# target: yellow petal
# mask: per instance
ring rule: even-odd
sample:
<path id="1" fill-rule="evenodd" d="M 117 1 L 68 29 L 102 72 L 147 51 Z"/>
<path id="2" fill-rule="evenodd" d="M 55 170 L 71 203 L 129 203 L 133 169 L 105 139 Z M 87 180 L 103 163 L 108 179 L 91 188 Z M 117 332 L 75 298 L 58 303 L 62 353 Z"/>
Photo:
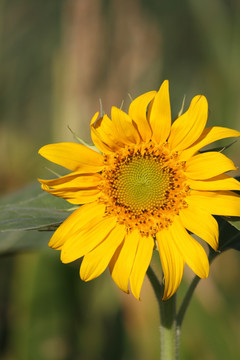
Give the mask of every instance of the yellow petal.
<path id="1" fill-rule="evenodd" d="M 120 244 L 122 242 L 125 235 L 126 231 L 125 225 L 117 225 L 110 233 L 105 240 L 90 252 L 84 256 L 81 266 L 80 271 L 80 275 L 81 279 L 85 281 L 89 281 L 97 277 L 105 270 L 109 263 L 116 249 Z"/>
<path id="2" fill-rule="evenodd" d="M 68 169 L 73 171 L 77 171 L 85 173 L 98 172 L 102 170 L 104 166 L 103 161 L 104 159 L 102 155 L 95 151 L 83 145 L 75 143 L 58 143 L 56 144 L 51 144 L 44 146 L 39 150 L 39 154 L 51 161 Z"/>
<path id="3" fill-rule="evenodd" d="M 145 237 L 141 236 L 139 240 L 139 242 L 136 255 L 133 266 L 130 276 L 130 284 L 132 292 L 136 299 L 139 299 L 141 288 L 143 283 L 144 277 L 149 266 L 151 260 L 154 244 L 152 237 Z"/>
<path id="4" fill-rule="evenodd" d="M 235 130 L 230 129 L 221 127 L 210 127 L 204 129 L 202 134 L 200 137 L 190 148 L 183 151 L 180 157 L 181 160 L 184 161 L 188 160 L 190 158 L 201 149 L 205 146 L 214 142 L 221 139 L 232 137 L 238 137 L 240 136 L 240 132 Z"/>
<path id="5" fill-rule="evenodd" d="M 138 230 L 134 230 L 134 231 L 127 235 L 126 236 L 123 245 L 117 258 L 115 260 L 113 265 L 112 263 L 111 275 L 113 279 L 120 289 L 128 293 L 128 285 L 129 277 L 131 272 L 135 257 L 137 249 L 138 244 L 141 236 Z"/>
<path id="6" fill-rule="evenodd" d="M 200 154 L 196 155 L 187 161 L 185 174 L 189 178 L 197 180 L 201 180 L 211 178 L 218 175 L 231 170 L 236 170 L 235 164 L 231 160 L 221 153 L 217 152 L 207 152 Z"/>
<path id="7" fill-rule="evenodd" d="M 79 258 L 83 256 L 92 250 L 104 240 L 115 226 L 116 224 L 116 217 L 107 217 L 93 223 L 90 223 L 85 226 L 84 230 L 80 231 L 76 231 L 65 243 L 62 248 L 61 255 L 61 259 L 63 263 L 68 263 L 74 261 Z"/>
<path id="8" fill-rule="evenodd" d="M 124 240 L 118 247 L 112 257 L 109 263 L 109 268 L 110 274 L 112 273 L 114 266 L 119 256 L 124 243 Z"/>
<path id="9" fill-rule="evenodd" d="M 125 146 L 125 144 L 121 142 L 121 138 L 120 140 L 119 137 L 115 124 L 114 125 L 112 121 L 106 114 L 101 118 L 99 119 L 94 121 L 95 118 L 92 119 L 91 126 L 92 139 L 93 139 L 98 147 L 100 146 L 102 151 L 105 152 L 105 150 L 110 151 L 117 151 L 121 148 Z M 96 138 L 98 139 L 96 143 Z"/>
<path id="10" fill-rule="evenodd" d="M 98 186 L 102 180 L 101 175 L 97 174 L 86 175 L 76 172 L 70 174 L 56 179 L 50 180 L 43 180 L 39 179 L 42 185 L 42 189 L 47 192 L 51 194 L 65 199 L 73 204 L 81 204 L 94 201 L 99 197 L 100 190 L 99 190 Z"/>
<path id="11" fill-rule="evenodd" d="M 185 261 L 188 265 L 194 272 L 197 275 L 201 278 L 206 278 L 209 273 L 209 264 L 207 256 L 205 251 L 201 245 L 188 233 L 180 221 L 179 217 L 176 216 L 173 223 L 169 228 L 169 232 L 170 231 L 174 240 L 175 245 L 178 249 L 178 250 L 182 255 Z"/>
<path id="12" fill-rule="evenodd" d="M 152 105 L 149 119 L 153 134 L 152 133 L 152 138 L 157 144 L 162 143 L 166 141 L 169 135 L 171 126 L 171 111 L 169 93 L 169 83 L 166 79 L 161 86 L 155 97 Z"/>
<path id="13" fill-rule="evenodd" d="M 180 217 L 184 227 L 204 240 L 216 251 L 218 247 L 218 238 L 219 234 L 218 227 L 218 223 L 210 213 L 198 207 L 190 206 L 180 211 Z"/>
<path id="14" fill-rule="evenodd" d="M 81 207 L 73 212 L 58 228 L 54 233 L 48 244 L 51 247 L 55 249 L 60 249 L 67 240 L 78 230 L 82 229 L 88 223 L 93 219 L 101 218 L 104 214 L 105 210 L 105 205 L 96 202 L 89 204 L 81 206 Z"/>
<path id="15" fill-rule="evenodd" d="M 109 147 L 108 145 L 104 144 L 100 138 L 98 133 L 94 127 L 99 115 L 99 112 L 96 112 L 92 119 L 90 124 L 91 130 L 91 137 L 93 142 L 98 149 L 103 153 L 108 153 L 112 151 Z"/>
<path id="16" fill-rule="evenodd" d="M 240 182 L 233 178 L 225 174 L 222 174 L 215 177 L 211 178 L 210 179 L 201 181 L 197 180 L 188 179 L 188 185 L 189 185 L 191 189 L 198 190 L 205 190 L 209 191 L 214 190 L 240 190 Z"/>
<path id="17" fill-rule="evenodd" d="M 240 216 L 240 196 L 230 191 L 225 191 L 211 192 L 192 190 L 191 195 L 186 198 L 187 204 L 204 209 L 205 209 L 210 213 L 214 215 L 231 216 Z"/>
<path id="18" fill-rule="evenodd" d="M 160 257 L 163 271 L 164 275 L 164 291 L 163 300 L 166 300 L 172 296 L 177 290 L 180 284 L 182 279 L 184 266 L 184 262 L 183 257 L 176 247 L 172 238 L 172 234 L 167 230 L 163 230 L 156 234 L 156 235 Z"/>
<path id="19" fill-rule="evenodd" d="M 83 190 L 78 188 L 79 187 L 72 188 L 64 187 L 66 188 L 54 189 L 50 189 L 47 185 L 43 184 L 42 184 L 41 188 L 45 191 L 53 195 L 64 199 L 68 201 L 69 203 L 77 205 L 83 204 L 90 203 L 98 199 L 100 195 L 100 190 L 96 188 Z"/>
<path id="20" fill-rule="evenodd" d="M 132 121 L 129 115 L 124 112 L 116 107 L 113 106 L 111 111 L 111 115 L 112 121 L 115 126 L 119 136 L 119 138 L 123 143 L 130 144 L 139 144 L 140 140 L 140 136 L 137 130 L 134 126 Z"/>
<path id="21" fill-rule="evenodd" d="M 129 107 L 129 115 L 136 124 L 139 132 L 143 141 L 147 142 L 151 139 L 152 133 L 152 131 L 148 122 L 147 117 L 147 108 L 149 104 L 154 97 L 156 93 L 156 91 L 150 91 L 138 97 L 132 101 Z"/>
<path id="22" fill-rule="evenodd" d="M 45 185 L 49 187 L 53 187 L 58 189 L 62 188 L 66 186 L 67 183 L 68 187 L 73 187 L 77 186 L 80 188 L 89 188 L 98 186 L 101 182 L 102 178 L 100 174 L 83 174 L 80 172 L 73 172 L 69 174 L 59 178 L 47 180 L 39 179 L 40 183 Z"/>
<path id="23" fill-rule="evenodd" d="M 189 109 L 182 115 L 177 119 L 174 122 L 171 129 L 171 133 L 168 141 L 172 149 L 179 151 L 187 148 L 195 142 L 200 136 L 206 124 L 208 115 L 208 106 L 206 98 L 203 96 L 199 95 L 195 96 L 191 102 Z"/>

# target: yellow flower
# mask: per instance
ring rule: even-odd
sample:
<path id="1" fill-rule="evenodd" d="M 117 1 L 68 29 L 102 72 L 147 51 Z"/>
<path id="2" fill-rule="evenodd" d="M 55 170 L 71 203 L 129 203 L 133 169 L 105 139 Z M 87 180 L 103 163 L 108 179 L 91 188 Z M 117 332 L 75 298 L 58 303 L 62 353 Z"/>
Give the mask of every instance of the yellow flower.
<path id="1" fill-rule="evenodd" d="M 62 143 L 47 145 L 41 148 L 39 153 L 47 159 L 72 171 L 70 174 L 57 179 L 40 181 L 44 190 L 73 204 L 84 204 L 72 213 L 55 232 L 49 243 L 50 247 L 61 250 L 61 262 L 68 263 L 83 257 L 80 272 L 81 279 L 88 281 L 100 275 L 108 266 L 113 280 L 123 291 L 128 292 L 129 283 L 134 296 L 139 299 L 142 283 L 151 260 L 153 249 L 158 248 L 163 271 L 165 288 L 163 299 L 167 299 L 175 293 L 181 282 L 185 262 L 200 278 L 207 278 L 209 271 L 209 263 L 205 250 L 189 233 L 195 234 L 206 241 L 215 251 L 218 246 L 218 224 L 212 215 L 240 216 L 240 197 L 230 190 L 240 190 L 239 182 L 224 173 L 237 169 L 231 160 L 219 152 L 198 152 L 205 146 L 217 140 L 229 137 L 238 137 L 240 132 L 222 127 L 205 127 L 208 115 L 208 105 L 205 96 L 194 96 L 188 110 L 171 123 L 171 113 L 168 81 L 164 81 L 158 92 L 153 91 L 145 93 L 131 102 L 128 114 L 113 106 L 111 112 L 111 119 L 106 115 L 98 119 L 97 112 L 91 122 L 91 130 L 92 140 L 100 152 L 95 151 L 83 145 L 74 143 Z"/>

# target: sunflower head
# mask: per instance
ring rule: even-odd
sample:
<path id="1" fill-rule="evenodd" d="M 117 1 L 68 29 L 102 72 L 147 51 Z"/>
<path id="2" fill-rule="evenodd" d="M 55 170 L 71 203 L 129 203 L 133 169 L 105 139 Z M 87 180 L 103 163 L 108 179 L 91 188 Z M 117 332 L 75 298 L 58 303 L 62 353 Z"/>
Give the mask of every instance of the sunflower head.
<path id="1" fill-rule="evenodd" d="M 151 260 L 153 249 L 157 248 L 160 255 L 165 288 L 163 299 L 167 299 L 175 293 L 181 281 L 185 263 L 201 278 L 207 278 L 209 270 L 209 263 L 205 251 L 192 234 L 196 235 L 204 240 L 216 251 L 218 244 L 218 224 L 212 215 L 240 216 L 240 198 L 231 190 L 240 190 L 239 182 L 225 173 L 236 169 L 232 161 L 220 152 L 199 152 L 203 147 L 217 140 L 240 135 L 238 131 L 220 127 L 205 128 L 208 115 L 208 106 L 206 98 L 200 95 L 194 97 L 187 111 L 180 116 L 172 123 L 168 81 L 164 81 L 158 92 L 153 91 L 143 94 L 131 102 L 128 113 L 113 106 L 110 119 L 106 114 L 101 118 L 97 112 L 91 120 L 91 131 L 92 139 L 99 152 L 80 144 L 70 143 L 63 143 L 47 145 L 41 148 L 39 153 L 49 160 L 63 166 L 71 171 L 68 175 L 52 180 L 40 180 L 43 189 L 52 194 L 63 198 L 73 204 L 82 205 L 70 215 L 52 236 L 49 246 L 61 250 L 61 258 L 64 264 L 83 257 L 80 272 L 81 279 L 88 281 L 100 275 L 108 266 L 113 279 L 123 291 L 128 292 L 130 287 L 134 296 L 139 299 L 143 280 Z"/>

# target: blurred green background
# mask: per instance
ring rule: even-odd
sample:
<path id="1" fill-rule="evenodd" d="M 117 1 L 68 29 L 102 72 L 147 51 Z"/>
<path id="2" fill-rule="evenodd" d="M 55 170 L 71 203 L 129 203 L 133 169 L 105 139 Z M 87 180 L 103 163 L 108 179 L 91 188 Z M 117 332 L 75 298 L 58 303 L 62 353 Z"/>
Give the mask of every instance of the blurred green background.
<path id="1" fill-rule="evenodd" d="M 67 125 L 86 141 L 90 140 L 89 121 L 98 108 L 101 97 L 105 111 L 109 113 L 112 104 L 118 106 L 125 100 L 125 110 L 129 104 L 128 93 L 134 97 L 149 90 L 158 89 L 163 79 L 169 79 L 173 114 L 178 114 L 185 93 L 187 107 L 193 95 L 204 94 L 208 99 L 210 111 L 209 125 L 218 125 L 240 129 L 240 0 L 147 0 L 90 0 L 0 0 L 0 194 L 7 194 L 33 181 L 38 177 L 49 176 L 45 167 L 50 165 L 38 156 L 37 151 L 43 144 L 73 140 Z M 39 251 L 24 251 L 24 245 L 19 253 L 14 253 L 1 245 L 0 270 L 0 359 L 7 360 L 131 360 L 159 359 L 159 326 L 157 305 L 147 279 L 144 283 L 141 302 L 121 292 L 113 283 L 107 271 L 99 278 L 89 283 L 83 283 L 78 276 L 79 264 L 62 265 L 59 259 L 59 253 L 47 248 L 47 242 L 52 233 L 27 232 L 19 234 L 0 233 L 1 244 L 7 241 L 24 241 L 32 239 Z M 200 283 L 183 325 L 181 344 L 181 360 L 235 360 L 240 358 L 240 254 L 229 250 L 219 257 L 213 265 L 208 279 Z M 239 165 L 239 144 L 235 144 L 227 153 Z M 181 298 L 192 275 L 187 269 L 185 279 L 180 289 Z M 160 266 L 156 255 L 154 261 Z"/>

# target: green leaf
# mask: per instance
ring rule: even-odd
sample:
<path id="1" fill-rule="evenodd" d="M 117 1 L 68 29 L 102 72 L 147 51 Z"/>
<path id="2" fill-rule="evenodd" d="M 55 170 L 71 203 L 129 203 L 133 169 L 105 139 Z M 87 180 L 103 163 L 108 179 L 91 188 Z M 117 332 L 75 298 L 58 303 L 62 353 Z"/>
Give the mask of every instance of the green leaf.
<path id="1" fill-rule="evenodd" d="M 41 190 L 39 183 L 35 183 L 15 193 L 0 199 L 0 210 L 1 214 L 0 223 L 0 231 L 33 230 L 54 230 L 69 216 L 71 209 L 69 203 L 63 199 L 57 198 Z"/>
<path id="2" fill-rule="evenodd" d="M 240 230 L 240 217 L 236 217 L 230 216 L 228 217 L 224 217 L 222 218 L 238 230 Z M 239 176 L 234 178 L 236 179 L 236 180 L 240 182 L 240 178 Z M 234 192 L 238 194 L 239 195 L 240 195 L 240 191 L 236 190 Z"/>
<path id="3" fill-rule="evenodd" d="M 237 228 L 233 226 L 227 221 L 223 218 L 220 217 L 216 217 L 217 220 L 219 225 L 219 249 L 217 249 L 221 252 L 225 251 L 229 249 L 234 249 L 240 251 L 240 232 Z"/>
<path id="4" fill-rule="evenodd" d="M 239 216 L 238 218 L 233 218 L 233 217 L 229 219 L 227 218 L 226 217 L 226 221 L 228 221 L 228 223 L 229 223 L 233 226 L 238 230 L 240 230 L 240 220 Z"/>

